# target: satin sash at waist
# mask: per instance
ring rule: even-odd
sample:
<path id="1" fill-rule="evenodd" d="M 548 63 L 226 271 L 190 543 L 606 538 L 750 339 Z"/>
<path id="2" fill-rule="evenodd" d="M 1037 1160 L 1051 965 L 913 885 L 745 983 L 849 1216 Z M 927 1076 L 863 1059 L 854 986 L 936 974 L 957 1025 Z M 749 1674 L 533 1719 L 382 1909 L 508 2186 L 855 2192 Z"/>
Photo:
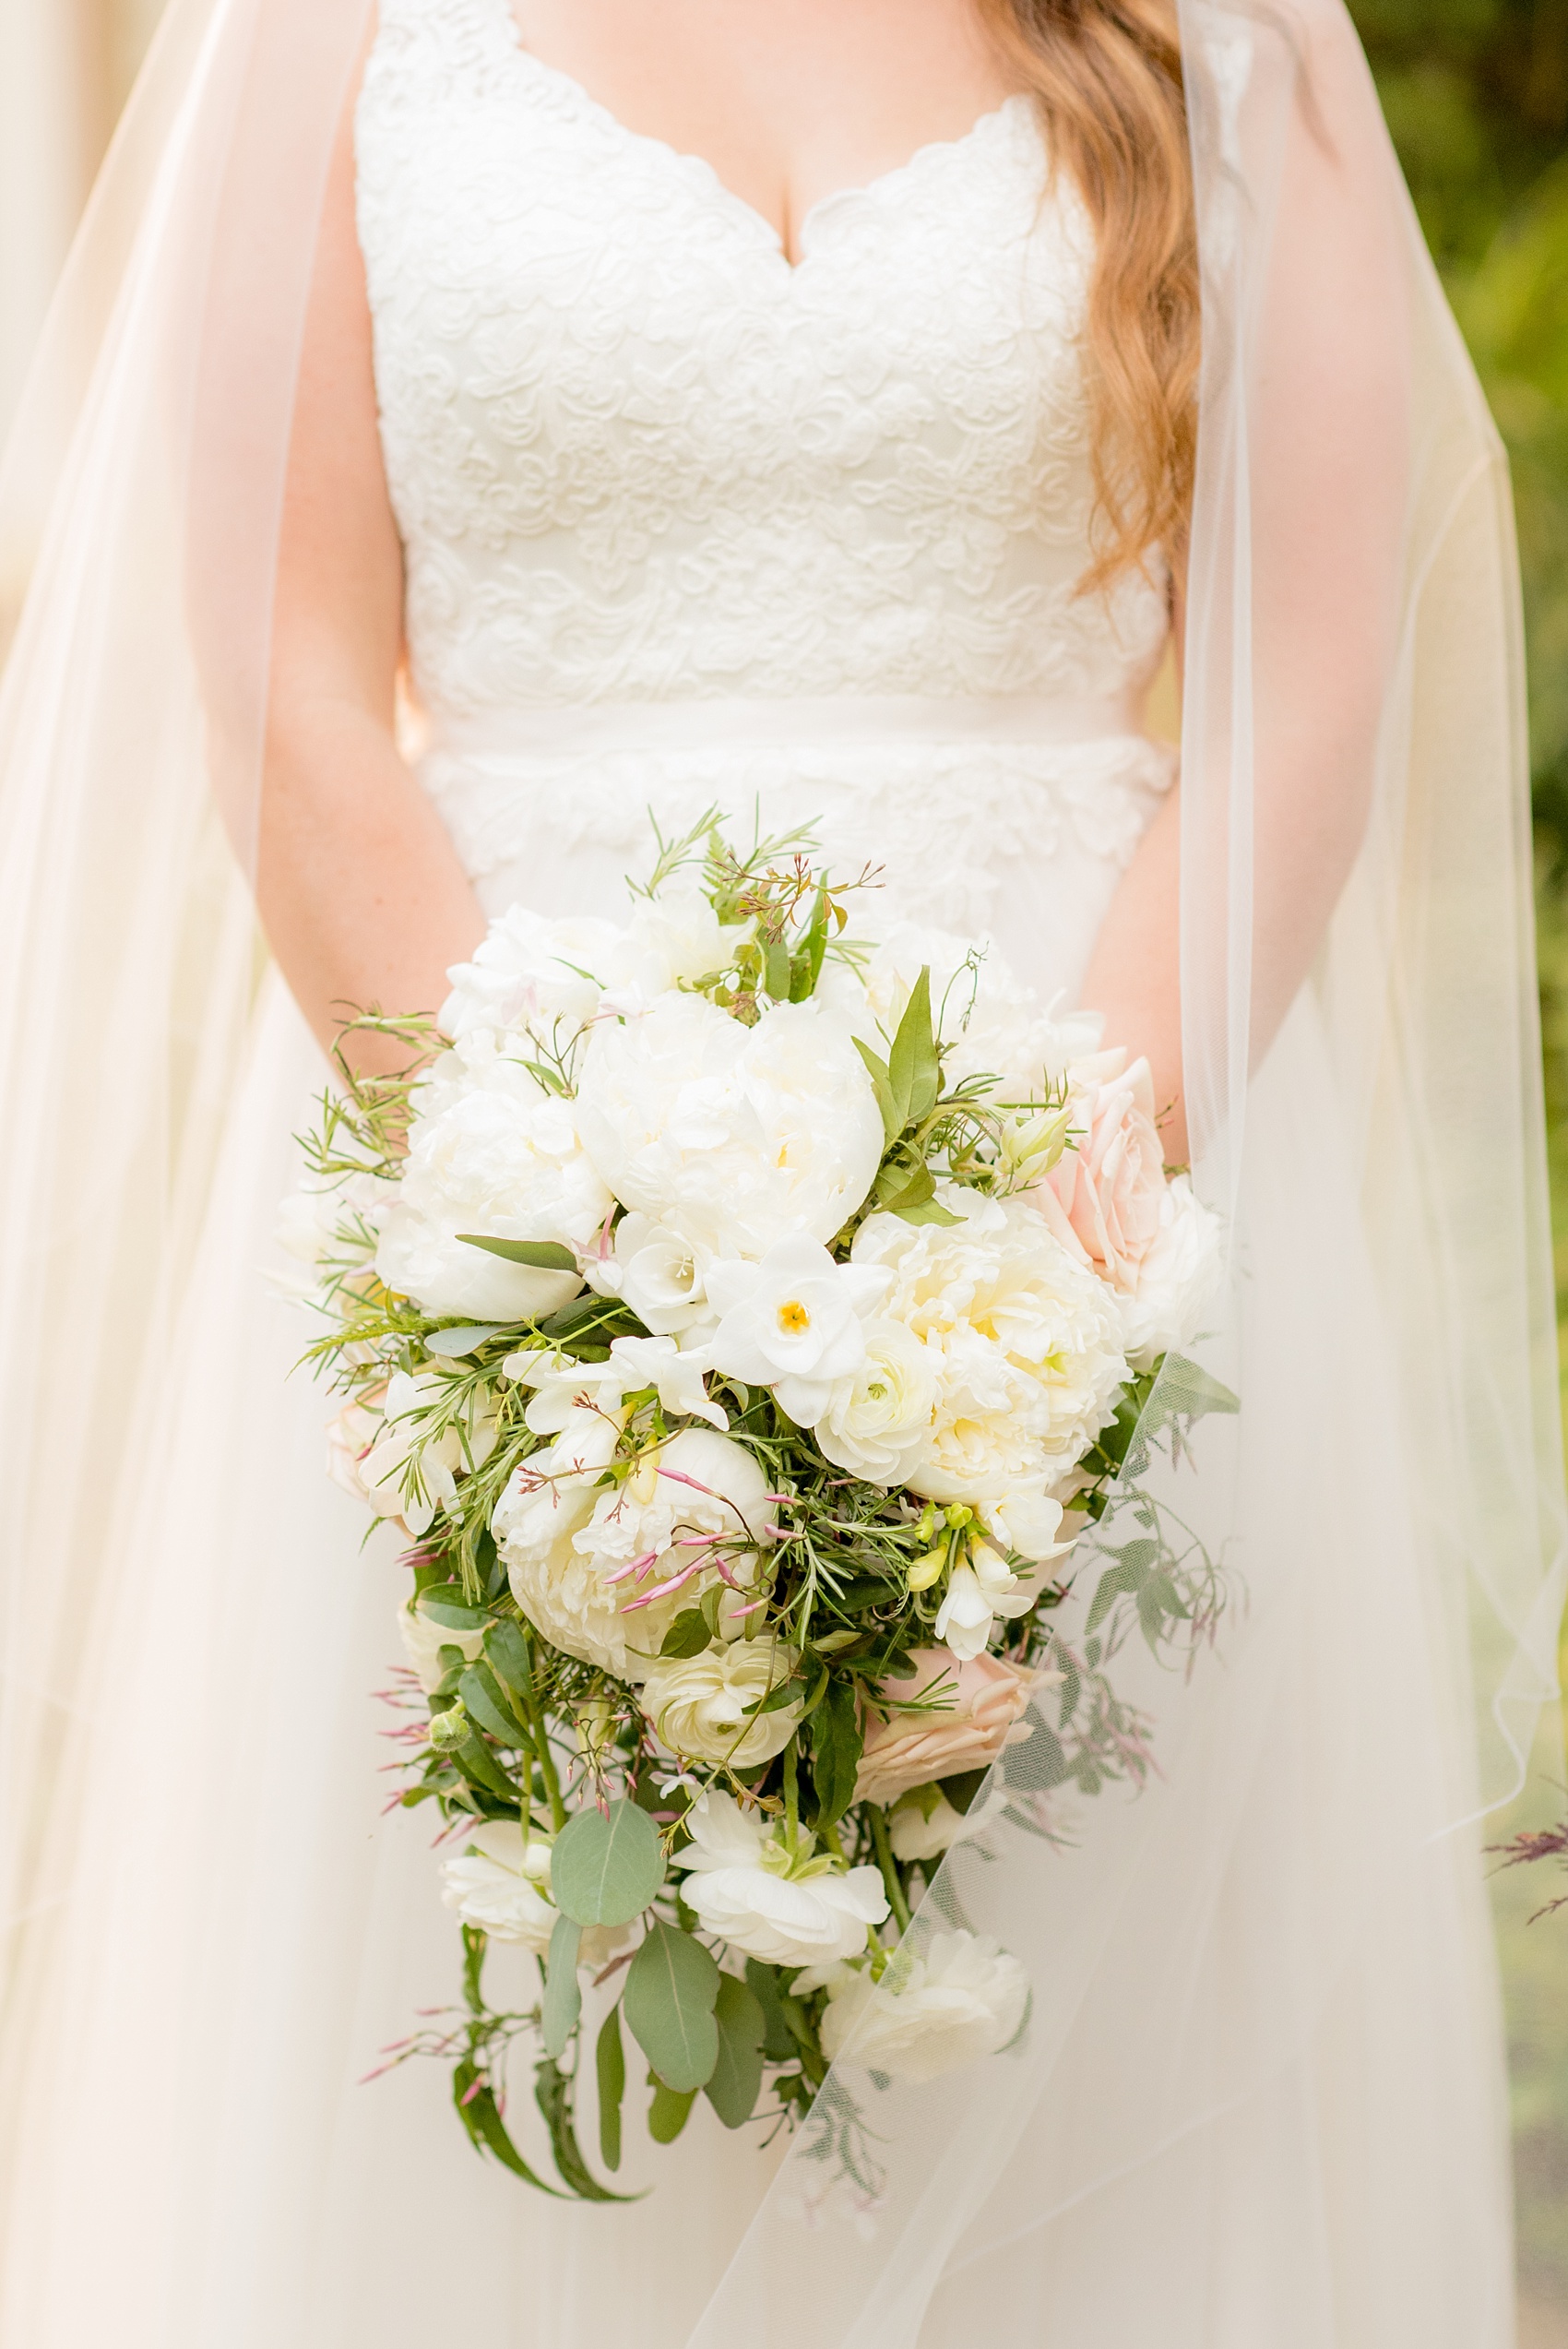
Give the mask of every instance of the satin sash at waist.
<path id="1" fill-rule="evenodd" d="M 1140 695 L 1082 699 L 1028 695 L 980 698 L 911 696 L 688 699 L 499 708 L 492 711 L 431 717 L 424 746 L 429 754 L 476 760 L 597 753 L 856 745 L 874 747 L 953 743 L 1073 744 L 1142 733 Z"/>

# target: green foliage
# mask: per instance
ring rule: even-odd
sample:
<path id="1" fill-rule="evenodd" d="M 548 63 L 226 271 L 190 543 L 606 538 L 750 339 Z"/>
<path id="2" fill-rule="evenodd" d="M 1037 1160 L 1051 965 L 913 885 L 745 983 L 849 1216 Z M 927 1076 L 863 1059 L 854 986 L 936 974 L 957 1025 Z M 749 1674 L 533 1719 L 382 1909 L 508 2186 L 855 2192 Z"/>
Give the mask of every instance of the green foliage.
<path id="1" fill-rule="evenodd" d="M 664 2086 L 679 2094 L 697 2092 L 712 2077 L 719 2058 L 719 2029 L 714 2010 L 719 1988 L 719 1969 L 708 1950 L 690 1935 L 657 1918 L 628 1967 L 624 2003 L 626 2022 Z"/>
<path id="2" fill-rule="evenodd" d="M 752 2117 L 761 2091 L 767 2025 L 763 2009 L 748 1985 L 727 1973 L 720 1977 L 714 2012 L 719 2033 L 719 2057 L 704 2091 L 724 2126 L 731 2130 L 742 2127 Z"/>
<path id="3" fill-rule="evenodd" d="M 622 2110 L 626 2080 L 625 2060 L 620 2023 L 619 2005 L 611 2008 L 600 2031 L 596 2047 L 596 2064 L 600 2154 L 605 2167 L 613 2173 L 619 2169 L 622 2152 Z"/>
<path id="4" fill-rule="evenodd" d="M 547 1968 L 547 1980 L 540 2018 L 540 2044 L 548 2058 L 558 2059 L 564 2051 L 580 2016 L 582 2000 L 577 1973 L 582 1931 L 582 1925 L 565 1913 L 558 1916 L 552 1936 Z"/>
<path id="5" fill-rule="evenodd" d="M 552 1850 L 551 1874 L 553 1898 L 564 1914 L 585 1926 L 622 1926 L 630 1923 L 650 1905 L 664 1881 L 665 1865 L 658 1831 L 646 1811 L 624 1797 L 610 1804 L 604 1815 L 592 1806 L 578 1811 L 562 1830 Z"/>

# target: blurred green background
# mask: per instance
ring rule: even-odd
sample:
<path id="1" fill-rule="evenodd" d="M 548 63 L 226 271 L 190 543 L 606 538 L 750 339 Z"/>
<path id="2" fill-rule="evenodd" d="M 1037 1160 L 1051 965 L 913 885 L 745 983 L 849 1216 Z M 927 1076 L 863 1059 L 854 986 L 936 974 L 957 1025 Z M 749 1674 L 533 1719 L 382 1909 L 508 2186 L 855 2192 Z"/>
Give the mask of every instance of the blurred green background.
<path id="1" fill-rule="evenodd" d="M 1568 0 L 1350 0 L 1425 231 L 1512 454 L 1529 631 L 1542 1008 L 1553 1183 L 1560 1330 L 1568 1325 Z M 1550 1871 L 1521 1869 L 1493 1878 L 1514 2060 L 1515 2168 L 1520 2229 L 1521 2349 L 1568 2349 L 1568 1910 L 1531 1926 L 1531 1913 L 1568 1884 Z M 1496 1840 L 1563 1811 L 1562 1752 L 1543 1735 L 1533 1783 L 1515 1813 L 1494 1824 Z"/>

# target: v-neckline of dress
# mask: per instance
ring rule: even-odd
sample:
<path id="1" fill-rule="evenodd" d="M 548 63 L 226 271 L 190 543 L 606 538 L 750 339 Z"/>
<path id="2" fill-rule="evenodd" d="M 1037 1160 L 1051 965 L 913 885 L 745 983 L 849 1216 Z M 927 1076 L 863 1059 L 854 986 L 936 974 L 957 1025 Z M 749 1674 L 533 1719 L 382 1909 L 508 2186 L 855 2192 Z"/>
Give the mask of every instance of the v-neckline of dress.
<path id="1" fill-rule="evenodd" d="M 1031 102 L 1027 93 L 1016 91 L 977 117 L 968 129 L 955 137 L 924 142 L 901 161 L 866 181 L 833 190 L 812 204 L 802 217 L 797 233 L 797 256 L 791 259 L 783 234 L 771 220 L 729 185 L 707 157 L 679 148 L 654 134 L 635 130 L 568 71 L 549 63 L 526 47 L 510 0 L 498 0 L 518 71 L 558 91 L 588 118 L 597 121 L 624 146 L 659 159 L 697 186 L 766 244 L 767 251 L 790 280 L 796 280 L 813 261 L 812 231 L 831 211 L 875 203 L 895 188 L 933 168 L 959 161 Z"/>

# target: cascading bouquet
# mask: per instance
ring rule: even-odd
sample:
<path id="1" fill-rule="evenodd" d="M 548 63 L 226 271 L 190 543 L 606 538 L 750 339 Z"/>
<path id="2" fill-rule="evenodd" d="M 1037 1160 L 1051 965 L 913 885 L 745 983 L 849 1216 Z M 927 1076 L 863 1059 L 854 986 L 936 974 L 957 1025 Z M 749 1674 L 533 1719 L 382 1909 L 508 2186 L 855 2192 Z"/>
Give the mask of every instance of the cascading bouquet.
<path id="1" fill-rule="evenodd" d="M 356 1078 L 343 1049 L 288 1225 L 329 1330 L 311 1351 L 350 1395 L 332 1434 L 339 1479 L 408 1535 L 406 1803 L 441 1807 L 445 1900 L 462 1922 L 466 2007 L 389 2053 L 447 2056 L 472 2141 L 539 2186 L 505 2124 L 503 2076 L 511 2040 L 536 2034 L 536 2094 L 564 2190 L 605 2200 L 575 2130 L 589 2005 L 597 2009 L 598 2150 L 618 2169 L 628 2034 L 647 2060 L 652 2138 L 671 2140 L 702 2092 L 727 2126 L 805 2116 L 837 2057 L 883 2081 L 919 2079 L 1005 2047 L 1025 2027 L 1028 1983 L 1017 1958 L 957 1923 L 901 1957 L 897 1941 L 944 1852 L 1004 1806 L 1043 1829 L 1051 1790 L 1143 1777 L 1147 1723 L 1117 1695 L 1109 1668 L 1129 1628 L 1158 1651 L 1210 1634 L 1222 1601 L 1217 1567 L 1141 1493 L 1136 1539 L 1108 1546 L 1106 1506 L 1131 1457 L 1233 1400 L 1185 1359 L 1218 1264 L 1214 1219 L 1163 1163 L 1147 1067 L 1098 1052 L 1091 1024 L 1056 1021 L 991 951 L 935 931 L 850 920 L 867 901 L 814 867 L 800 835 L 734 853 L 713 817 L 660 853 L 624 924 L 507 912 L 460 970 L 439 1028 L 376 1017 L 356 1022 L 407 1040 L 410 1071 L 394 1081 Z M 481 1978 L 492 1943 L 519 1944 L 540 1961 L 532 2006 L 492 2009 Z M 1080 1631 L 1063 1630 L 1063 1560 L 1085 1534 L 1102 1568 Z M 1030 1797 L 980 1788 L 1009 1747 L 1028 1740 Z M 827 2122 L 851 2174 L 865 2178 L 841 2096 Z"/>

